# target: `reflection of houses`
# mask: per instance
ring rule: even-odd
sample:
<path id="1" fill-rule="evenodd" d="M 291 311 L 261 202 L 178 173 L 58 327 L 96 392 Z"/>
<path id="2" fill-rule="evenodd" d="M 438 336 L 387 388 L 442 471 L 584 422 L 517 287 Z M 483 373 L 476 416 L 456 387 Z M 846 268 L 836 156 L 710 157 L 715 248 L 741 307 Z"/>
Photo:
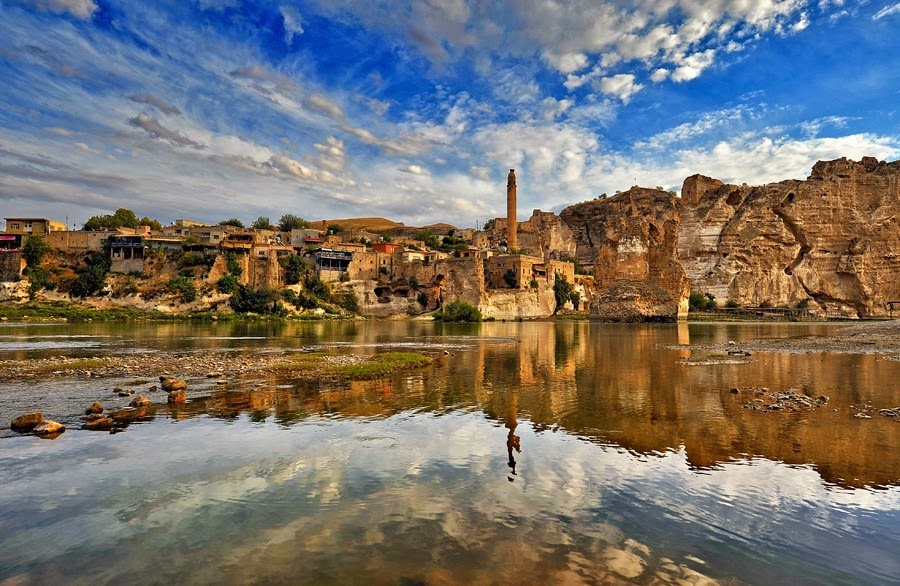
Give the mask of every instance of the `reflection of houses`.
<path id="1" fill-rule="evenodd" d="M 52 232 L 64 231 L 68 228 L 65 223 L 60 222 L 44 218 L 5 218 L 6 222 L 6 232 L 10 234 L 23 234 L 46 235 Z"/>
<path id="2" fill-rule="evenodd" d="M 143 236 L 139 235 L 118 235 L 116 236 L 110 236 L 107 241 L 109 246 L 111 261 L 110 272 L 119 273 L 143 272 L 143 266 L 145 247 Z"/>

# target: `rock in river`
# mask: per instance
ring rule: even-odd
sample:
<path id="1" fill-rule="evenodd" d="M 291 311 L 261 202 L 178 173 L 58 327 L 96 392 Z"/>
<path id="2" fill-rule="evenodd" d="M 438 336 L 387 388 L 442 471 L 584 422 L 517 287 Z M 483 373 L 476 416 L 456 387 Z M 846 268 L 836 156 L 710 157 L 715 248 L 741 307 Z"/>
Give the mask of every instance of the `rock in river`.
<path id="1" fill-rule="evenodd" d="M 43 420 L 42 414 L 38 411 L 33 413 L 24 414 L 15 418 L 11 421 L 10 428 L 15 431 L 29 431 L 37 425 Z"/>
<path id="2" fill-rule="evenodd" d="M 43 420 L 37 425 L 32 430 L 35 435 L 44 436 L 58 435 L 66 430 L 66 426 L 60 423 L 50 420 Z"/>
<path id="3" fill-rule="evenodd" d="M 95 401 L 85 410 L 85 414 L 88 415 L 98 413 L 102 413 L 104 409 L 102 405 L 99 401 Z"/>
<path id="4" fill-rule="evenodd" d="M 187 385 L 185 381 L 180 379 L 170 378 L 164 378 L 162 381 L 162 388 L 165 392 L 170 393 L 178 391 L 183 391 L 187 389 Z"/>
<path id="5" fill-rule="evenodd" d="M 186 394 L 184 390 L 177 390 L 169 394 L 167 401 L 169 404 L 173 404 L 184 403 L 186 400 Z"/>
<path id="6" fill-rule="evenodd" d="M 100 418 L 89 421 L 83 424 L 83 429 L 90 430 L 111 430 L 115 424 L 114 420 L 108 417 L 100 417 Z"/>
<path id="7" fill-rule="evenodd" d="M 152 400 L 147 397 L 143 395 L 140 395 L 134 399 L 130 402 L 130 406 L 135 407 L 143 407 L 148 406 L 152 404 Z"/>

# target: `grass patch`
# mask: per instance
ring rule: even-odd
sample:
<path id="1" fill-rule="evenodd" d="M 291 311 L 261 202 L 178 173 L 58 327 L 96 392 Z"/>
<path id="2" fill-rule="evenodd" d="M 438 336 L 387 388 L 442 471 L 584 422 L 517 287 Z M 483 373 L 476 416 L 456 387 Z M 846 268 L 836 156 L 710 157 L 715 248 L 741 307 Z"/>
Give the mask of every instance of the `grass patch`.
<path id="1" fill-rule="evenodd" d="M 75 370 L 90 370 L 105 367 L 110 365 L 111 361 L 106 358 L 85 358 L 79 359 L 66 360 L 61 362 L 30 364 L 28 370 L 38 373 L 49 373 L 58 371 Z M 0 364 L 0 368 L 7 366 L 18 366 L 22 365 L 22 361 L 5 361 Z"/>
<path id="2" fill-rule="evenodd" d="M 325 377 L 352 380 L 366 380 L 382 378 L 396 372 L 423 367 L 433 363 L 433 358 L 413 352 L 402 352 L 382 353 L 368 356 L 350 355 L 339 355 L 322 352 L 300 354 L 292 358 L 290 362 L 276 365 L 275 370 L 291 373 L 302 378 L 312 378 Z"/>

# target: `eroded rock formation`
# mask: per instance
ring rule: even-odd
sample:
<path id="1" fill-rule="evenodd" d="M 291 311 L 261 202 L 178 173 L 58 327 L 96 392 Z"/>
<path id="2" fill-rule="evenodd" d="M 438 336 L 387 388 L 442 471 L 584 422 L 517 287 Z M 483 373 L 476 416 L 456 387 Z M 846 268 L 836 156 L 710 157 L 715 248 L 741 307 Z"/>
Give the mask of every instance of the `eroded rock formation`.
<path id="1" fill-rule="evenodd" d="M 560 216 L 573 231 L 577 245 L 577 255 L 582 266 L 593 269 L 595 288 L 591 316 L 613 321 L 669 320 L 686 314 L 690 284 L 677 257 L 679 210 L 676 194 L 658 190 L 635 187 L 613 197 L 576 204 L 562 211 Z"/>
<path id="2" fill-rule="evenodd" d="M 757 187 L 726 185 L 720 181 L 696 175 L 685 180 L 682 193 L 681 226 L 678 239 L 678 257 L 690 279 L 693 290 L 712 293 L 721 303 L 730 298 L 745 306 L 795 306 L 806 303 L 832 316 L 864 317 L 886 316 L 886 301 L 900 299 L 900 161 L 887 163 L 868 157 L 859 162 L 842 159 L 816 163 L 808 179 L 784 181 Z"/>

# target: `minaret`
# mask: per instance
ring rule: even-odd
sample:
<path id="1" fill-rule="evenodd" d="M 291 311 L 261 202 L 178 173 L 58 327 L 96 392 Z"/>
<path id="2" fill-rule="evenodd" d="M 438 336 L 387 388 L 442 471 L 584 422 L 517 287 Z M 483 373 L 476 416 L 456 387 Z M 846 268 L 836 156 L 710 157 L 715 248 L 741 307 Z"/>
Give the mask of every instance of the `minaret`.
<path id="1" fill-rule="evenodd" d="M 517 195 L 516 178 L 514 169 L 510 169 L 508 176 L 507 189 L 507 228 L 508 232 L 507 241 L 507 250 L 511 252 L 518 248 L 517 243 L 517 224 L 516 199 Z"/>

